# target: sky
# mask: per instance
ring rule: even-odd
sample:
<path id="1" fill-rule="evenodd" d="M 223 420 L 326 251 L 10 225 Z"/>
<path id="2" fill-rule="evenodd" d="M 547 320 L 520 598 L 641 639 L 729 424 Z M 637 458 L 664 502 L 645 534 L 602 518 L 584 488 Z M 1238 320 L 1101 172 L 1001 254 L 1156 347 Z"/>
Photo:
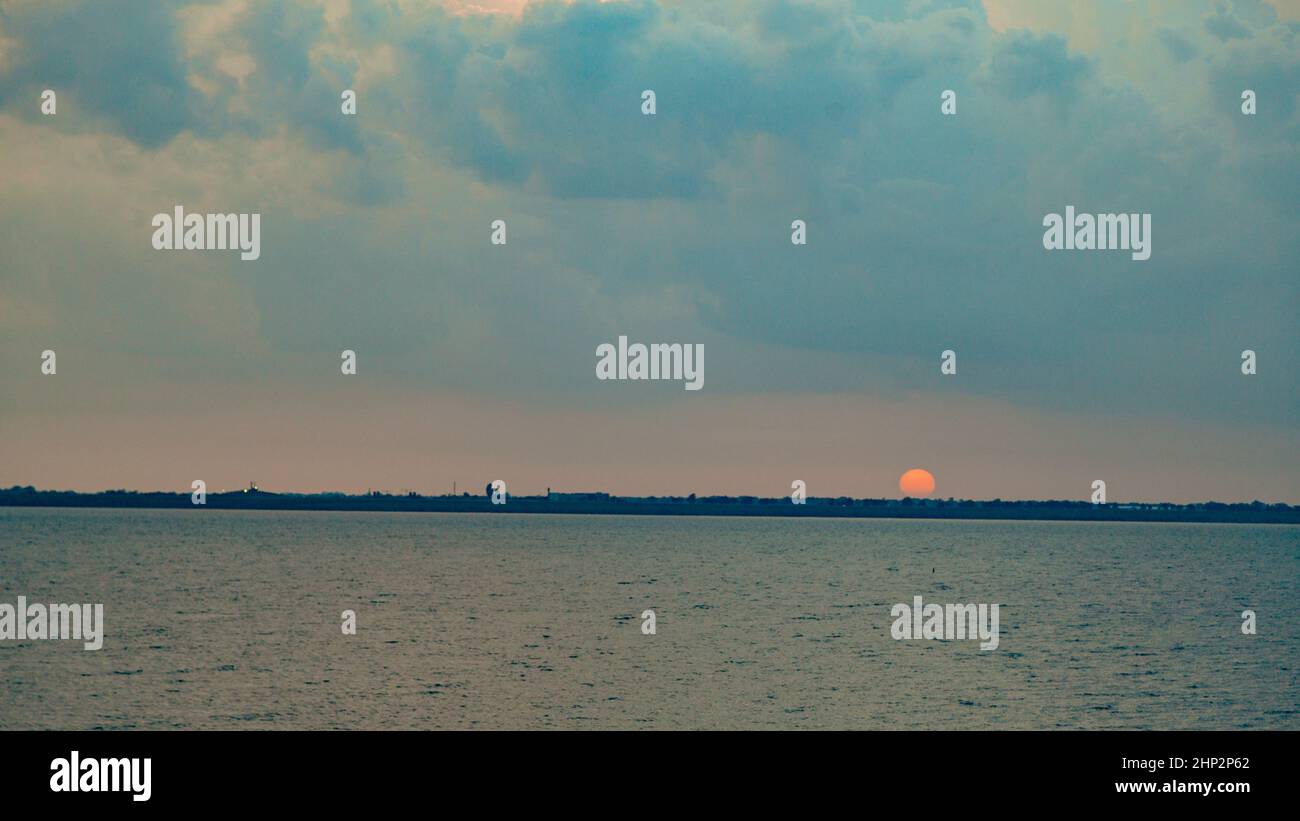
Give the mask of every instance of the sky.
<path id="1" fill-rule="evenodd" d="M 813 495 L 895 497 L 905 469 L 929 469 L 939 497 L 1088 499 L 1098 478 L 1112 501 L 1300 501 L 1297 341 L 1300 178 L 1300 2 L 1233 0 L 762 2 L 375 2 L 0 2 L 0 484 L 84 490 L 235 489 L 450 492 L 504 479 L 510 491 L 785 495 L 799 478 Z M 261 257 L 253 262 L 226 251 L 155 251 L 151 218 L 179 204 L 189 212 L 260 213 Z M 618 339 L 704 344 L 705 386 L 596 379 L 596 348 Z M 1152 214 L 1152 256 L 1043 249 L 1043 217 L 1073 205 L 1079 212 Z M 341 90 L 356 90 L 357 115 L 341 114 Z M 342 350 L 357 351 L 357 374 L 340 373 Z M 1241 114 L 1242 89 L 1257 92 L 1257 114 Z M 57 92 L 57 114 L 41 114 L 41 91 Z M 940 373 L 941 351 L 956 351 L 957 374 Z M 943 90 L 957 92 L 957 115 L 940 113 Z M 807 222 L 807 245 L 790 243 L 794 219 Z M 1241 374 L 1242 350 L 1257 352 L 1257 374 Z M 506 245 L 489 242 L 495 219 L 508 224 Z M 57 374 L 41 374 L 42 351 L 56 351 Z M 642 115 L 642 90 L 656 91 L 656 114 Z"/>

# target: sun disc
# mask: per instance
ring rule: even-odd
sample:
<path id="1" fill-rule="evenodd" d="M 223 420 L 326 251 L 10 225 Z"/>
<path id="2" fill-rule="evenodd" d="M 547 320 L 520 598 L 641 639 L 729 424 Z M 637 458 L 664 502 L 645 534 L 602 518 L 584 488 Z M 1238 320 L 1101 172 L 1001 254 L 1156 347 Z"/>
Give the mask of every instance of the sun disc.
<path id="1" fill-rule="evenodd" d="M 931 473 L 923 469 L 914 468 L 907 471 L 902 475 L 899 481 L 899 489 L 904 496 L 915 497 L 927 496 L 934 492 L 935 486 L 935 479 Z"/>

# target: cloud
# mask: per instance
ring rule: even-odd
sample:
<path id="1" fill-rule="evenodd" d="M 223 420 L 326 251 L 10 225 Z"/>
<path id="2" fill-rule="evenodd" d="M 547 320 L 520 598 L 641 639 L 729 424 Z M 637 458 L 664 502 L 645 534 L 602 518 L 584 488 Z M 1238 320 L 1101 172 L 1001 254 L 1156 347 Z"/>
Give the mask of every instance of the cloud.
<path id="1" fill-rule="evenodd" d="M 1159 32 L 1160 39 L 1168 49 L 1170 54 L 1176 61 L 1183 63 L 1195 58 L 1198 53 L 1197 49 L 1186 39 L 1170 28 L 1162 28 Z"/>
<path id="2" fill-rule="evenodd" d="M 147 147 L 161 146 L 192 124 L 195 95 L 186 81 L 186 67 L 181 56 L 173 7 L 150 0 L 125 0 L 121 3 L 22 3 L 0 12 L 0 28 L 16 48 L 0 78 L 0 107 L 35 118 L 41 89 L 52 88 L 62 95 L 63 122 L 76 118 L 74 113 L 87 112 L 106 122 L 112 129 Z"/>
<path id="3" fill-rule="evenodd" d="M 1251 31 L 1239 20 L 1220 6 L 1212 16 L 1206 18 L 1205 23 L 1206 30 L 1211 34 L 1221 40 L 1246 39 L 1251 37 Z"/>
<path id="4" fill-rule="evenodd" d="M 992 85 L 1014 100 L 1036 94 L 1049 94 L 1059 99 L 1077 95 L 1079 82 L 1089 73 L 1087 60 L 1069 53 L 1064 39 L 1053 35 L 1035 35 L 1024 32 L 1015 32 L 1001 39 L 990 63 Z"/>

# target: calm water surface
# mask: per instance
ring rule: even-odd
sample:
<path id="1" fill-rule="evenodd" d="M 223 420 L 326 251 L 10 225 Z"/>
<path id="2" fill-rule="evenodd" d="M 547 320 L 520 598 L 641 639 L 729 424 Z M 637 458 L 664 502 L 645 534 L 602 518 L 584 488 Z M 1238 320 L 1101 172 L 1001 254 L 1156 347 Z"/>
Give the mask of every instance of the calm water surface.
<path id="1" fill-rule="evenodd" d="M 102 651 L 86 652 L 76 641 L 0 641 L 0 727 L 6 728 L 1267 728 L 1300 729 L 1300 528 L 1292 526 L 776 519 L 450 514 L 0 509 L 0 601 L 103 602 L 107 629 Z M 977 641 L 892 641 L 890 607 L 918 594 L 935 603 L 1000 602 L 1002 637 L 998 650 L 980 653 Z M 639 614 L 648 607 L 658 614 L 658 635 L 641 635 Z M 1249 607 L 1258 613 L 1258 636 L 1242 635 L 1240 613 Z M 358 635 L 342 635 L 340 613 L 356 611 Z"/>

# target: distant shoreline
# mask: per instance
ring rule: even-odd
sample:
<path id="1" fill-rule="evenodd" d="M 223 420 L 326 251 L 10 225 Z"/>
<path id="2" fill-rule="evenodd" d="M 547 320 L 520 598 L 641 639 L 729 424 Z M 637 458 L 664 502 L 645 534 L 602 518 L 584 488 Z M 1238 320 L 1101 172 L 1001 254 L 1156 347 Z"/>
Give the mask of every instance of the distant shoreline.
<path id="1" fill-rule="evenodd" d="M 54 507 L 65 508 L 326 511 L 532 513 L 595 515 L 718 516 L 837 518 L 882 518 L 925 519 L 1300 524 L 1300 506 L 1258 503 L 1173 505 L 1120 504 L 1093 505 L 1087 502 L 1042 501 L 900 500 L 835 498 L 809 498 L 806 504 L 794 505 L 788 497 L 620 498 L 594 494 L 572 494 L 599 498 L 550 498 L 542 496 L 509 497 L 506 504 L 494 506 L 486 496 L 458 496 L 306 494 L 281 494 L 258 491 L 207 494 L 205 505 L 193 505 L 190 494 L 119 491 L 84 493 L 14 488 L 0 491 L 0 507 Z"/>

